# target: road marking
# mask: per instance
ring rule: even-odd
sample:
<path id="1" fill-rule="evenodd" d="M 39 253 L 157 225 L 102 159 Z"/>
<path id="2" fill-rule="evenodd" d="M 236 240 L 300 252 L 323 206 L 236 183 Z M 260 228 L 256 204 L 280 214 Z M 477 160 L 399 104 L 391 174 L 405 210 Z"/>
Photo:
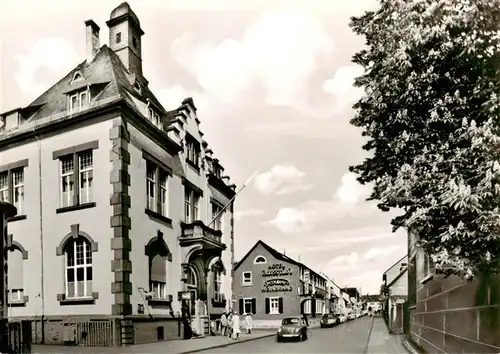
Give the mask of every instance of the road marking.
<path id="1" fill-rule="evenodd" d="M 370 329 L 366 343 L 365 348 L 363 352 L 365 354 L 367 354 L 369 346 L 370 338 L 372 333 L 374 321 L 374 317 L 371 317 L 371 322 Z"/>

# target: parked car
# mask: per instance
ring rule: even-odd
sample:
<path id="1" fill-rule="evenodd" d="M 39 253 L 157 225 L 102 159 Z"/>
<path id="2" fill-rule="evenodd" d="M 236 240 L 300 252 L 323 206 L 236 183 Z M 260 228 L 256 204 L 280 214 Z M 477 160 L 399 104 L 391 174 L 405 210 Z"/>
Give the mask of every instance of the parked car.
<path id="1" fill-rule="evenodd" d="M 301 341 L 307 340 L 307 326 L 302 317 L 295 316 L 297 317 L 287 317 L 282 320 L 281 325 L 277 333 L 277 341 L 280 342 L 286 339 L 292 338 L 293 339 L 297 339 Z"/>
<path id="2" fill-rule="evenodd" d="M 347 322 L 347 316 L 344 314 L 342 314 L 338 316 L 339 320 L 340 323 L 344 323 Z"/>
<path id="3" fill-rule="evenodd" d="M 350 312 L 347 316 L 347 320 L 350 321 L 348 320 L 352 320 L 356 319 L 356 314 L 354 312 Z"/>
<path id="4" fill-rule="evenodd" d="M 337 315 L 331 314 L 324 314 L 321 319 L 320 322 L 320 324 L 321 328 L 332 327 L 339 324 L 341 322 L 340 321 Z"/>

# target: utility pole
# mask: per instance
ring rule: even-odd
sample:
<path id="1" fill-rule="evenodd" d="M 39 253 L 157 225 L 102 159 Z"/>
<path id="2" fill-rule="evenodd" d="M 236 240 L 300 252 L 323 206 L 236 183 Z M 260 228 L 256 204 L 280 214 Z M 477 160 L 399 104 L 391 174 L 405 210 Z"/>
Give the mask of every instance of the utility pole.
<path id="1" fill-rule="evenodd" d="M 0 353 L 8 353 L 12 352 L 10 347 L 8 317 L 8 299 L 7 297 L 8 283 L 7 274 L 8 276 L 7 255 L 6 249 L 9 245 L 9 237 L 7 229 L 7 218 L 15 216 L 17 213 L 17 209 L 11 204 L 3 202 L 0 202 L 0 230 L 2 230 L 0 240 L 1 263 L 0 282 Z"/>

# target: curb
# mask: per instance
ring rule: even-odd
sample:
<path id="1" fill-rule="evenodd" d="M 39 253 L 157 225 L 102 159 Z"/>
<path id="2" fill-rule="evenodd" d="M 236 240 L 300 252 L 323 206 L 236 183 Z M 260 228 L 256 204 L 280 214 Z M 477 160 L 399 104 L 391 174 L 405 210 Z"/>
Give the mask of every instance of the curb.
<path id="1" fill-rule="evenodd" d="M 408 353 L 413 354 L 420 354 L 420 350 L 419 352 L 407 339 L 402 339 L 402 344 L 408 352 Z"/>
<path id="2" fill-rule="evenodd" d="M 241 343 L 249 342 L 265 338 L 271 337 L 276 335 L 277 334 L 273 332 L 262 336 L 245 339 L 241 339 L 237 341 L 231 343 L 231 342 L 228 343 L 215 345 L 203 348 L 197 349 L 192 350 L 178 353 L 179 354 L 188 354 L 201 352 L 206 351 L 212 349 L 222 348 L 234 345 Z"/>

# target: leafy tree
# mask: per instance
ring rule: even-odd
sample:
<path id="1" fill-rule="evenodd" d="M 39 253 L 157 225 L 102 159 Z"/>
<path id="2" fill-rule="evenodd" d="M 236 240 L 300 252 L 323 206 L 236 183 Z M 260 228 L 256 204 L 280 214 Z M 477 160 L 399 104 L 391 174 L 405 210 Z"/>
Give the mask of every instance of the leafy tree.
<path id="1" fill-rule="evenodd" d="M 361 164 L 350 167 L 362 184 L 373 183 L 373 190 L 368 200 L 377 200 L 379 209 L 386 211 L 395 209 L 402 213 L 391 221 L 394 231 L 401 227 L 418 233 L 421 245 L 432 257 L 438 270 L 447 274 L 456 274 L 470 279 L 478 270 L 497 270 L 500 253 L 500 130 L 500 0 L 381 0 L 379 9 L 351 19 L 351 27 L 355 33 L 365 37 L 367 47 L 354 55 L 353 61 L 364 68 L 364 74 L 356 79 L 356 86 L 364 88 L 365 94 L 354 106 L 356 113 L 350 124 L 361 128 L 367 142 L 362 148 L 372 153 Z"/>

